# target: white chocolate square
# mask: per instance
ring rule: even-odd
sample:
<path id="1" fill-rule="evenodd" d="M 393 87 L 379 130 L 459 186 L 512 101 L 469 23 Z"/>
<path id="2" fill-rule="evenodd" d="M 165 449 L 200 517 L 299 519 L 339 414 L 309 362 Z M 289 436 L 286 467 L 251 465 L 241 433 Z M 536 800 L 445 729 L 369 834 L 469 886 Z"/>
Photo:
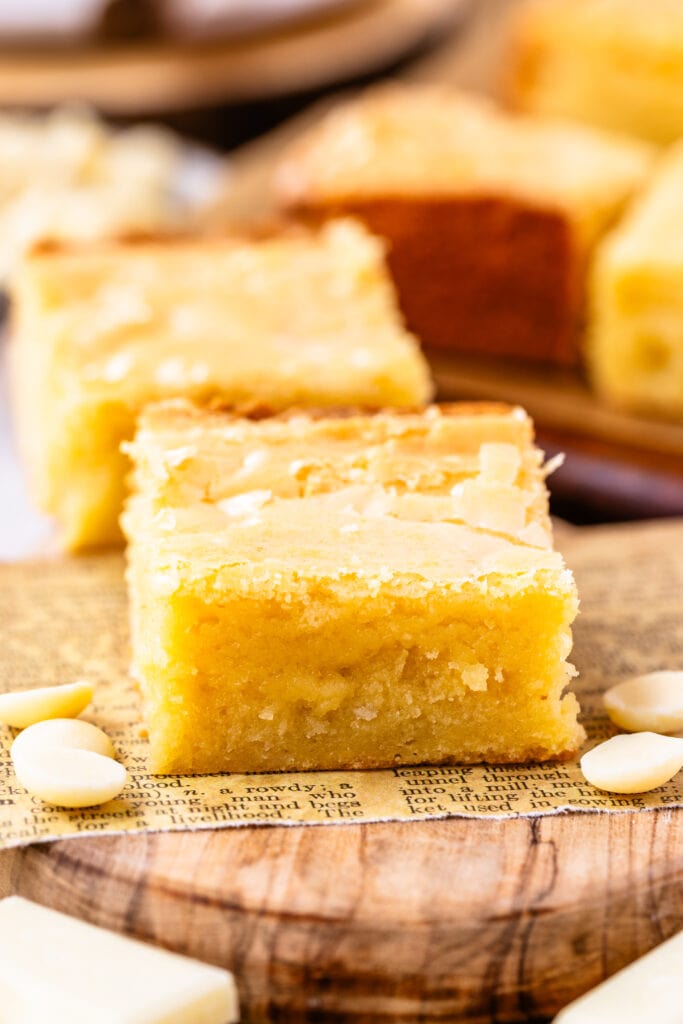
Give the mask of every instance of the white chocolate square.
<path id="1" fill-rule="evenodd" d="M 234 1024 L 239 1018 L 234 977 L 227 971 L 109 932 L 18 897 L 10 897 L 0 902 L 0 1016 L 3 1022 L 27 1024 L 142 1024 Z"/>

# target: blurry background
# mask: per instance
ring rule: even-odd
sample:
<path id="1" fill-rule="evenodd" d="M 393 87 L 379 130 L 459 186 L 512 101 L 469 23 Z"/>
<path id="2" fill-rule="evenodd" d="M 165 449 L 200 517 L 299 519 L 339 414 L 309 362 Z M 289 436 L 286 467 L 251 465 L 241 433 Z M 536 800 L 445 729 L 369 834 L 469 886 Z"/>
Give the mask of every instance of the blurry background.
<path id="1" fill-rule="evenodd" d="M 412 64 L 439 51 L 450 57 L 458 31 L 475 13 L 476 0 L 51 0 L 4 0 L 0 8 L 0 104 L 46 107 L 58 102 L 87 100 L 114 119 L 158 118 L 190 135 L 226 149 L 264 132 L 327 91 L 344 84 L 364 84 L 382 75 L 404 71 Z M 487 23 L 495 23 L 507 4 L 498 0 L 487 0 L 478 6 Z"/>
<path id="2" fill-rule="evenodd" d="M 219 230 L 259 213 L 272 162 L 282 145 L 310 120 L 309 106 L 329 102 L 332 96 L 388 77 L 449 83 L 495 93 L 504 77 L 508 21 L 518 0 L 4 0 L 0 5 L 0 111 L 49 111 L 62 104 L 89 104 L 114 126 L 125 127 L 154 120 L 184 137 L 183 158 L 174 165 L 174 188 L 183 201 L 199 211 L 198 223 Z M 552 479 L 553 511 L 578 523 L 683 513 L 683 424 L 630 416 L 601 407 L 576 372 L 547 368 L 484 367 L 437 359 L 434 367 L 442 398 L 491 398 L 522 402 L 536 419 L 540 443 L 550 455 L 564 450 L 569 458 Z M 26 539 L 20 549 L 29 550 L 45 530 L 19 490 L 17 465 L 10 444 L 6 401 L 2 401 L 0 425 L 0 488 L 5 498 L 0 535 L 15 537 L 18 522 Z M 49 176 L 55 152 L 47 143 L 37 156 Z M 0 136 L 0 186 L 11 145 Z M 13 539 L 12 553 L 22 553 Z"/>

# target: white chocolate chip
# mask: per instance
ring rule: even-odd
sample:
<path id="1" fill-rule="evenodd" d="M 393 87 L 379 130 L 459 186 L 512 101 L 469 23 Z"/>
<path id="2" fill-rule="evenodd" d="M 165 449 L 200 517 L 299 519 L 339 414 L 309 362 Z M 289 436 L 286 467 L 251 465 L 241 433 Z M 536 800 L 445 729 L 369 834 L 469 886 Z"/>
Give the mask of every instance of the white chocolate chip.
<path id="1" fill-rule="evenodd" d="M 179 468 L 196 455 L 197 449 L 195 445 L 185 445 L 166 451 L 164 455 L 164 461 L 168 467 L 175 468 Z"/>
<path id="2" fill-rule="evenodd" d="M 216 502 L 216 506 L 228 516 L 232 518 L 238 518 L 252 516 L 272 499 L 272 490 L 259 489 L 240 494 Z"/>
<path id="3" fill-rule="evenodd" d="M 245 455 L 240 468 L 237 472 L 240 475 L 247 475 L 262 467 L 268 460 L 268 453 L 267 449 L 253 449 Z"/>
<path id="4" fill-rule="evenodd" d="M 506 484 L 512 484 L 516 481 L 521 465 L 521 453 L 516 446 L 506 443 L 483 443 L 479 451 L 479 469 L 482 478 L 487 482 Z"/>
<path id="5" fill-rule="evenodd" d="M 451 494 L 453 500 L 452 513 L 455 517 L 475 526 L 517 536 L 526 525 L 526 506 L 524 493 L 510 484 L 498 483 L 491 483 L 478 477 L 460 482 L 452 487 Z"/>
<path id="6" fill-rule="evenodd" d="M 186 365 L 182 358 L 176 356 L 174 357 L 169 357 L 159 363 L 155 370 L 155 379 L 161 385 L 171 387 L 181 387 L 187 384 L 188 373 Z"/>
<path id="7" fill-rule="evenodd" d="M 13 761 L 34 750 L 43 750 L 51 747 L 86 750 L 114 759 L 116 754 L 110 739 L 104 731 L 91 723 L 78 719 L 52 719 L 33 724 L 18 735 L 12 744 L 11 753 Z"/>
<path id="8" fill-rule="evenodd" d="M 542 469 L 544 477 L 546 478 L 562 467 L 565 461 L 565 454 L 560 452 L 555 455 L 546 462 Z"/>
<path id="9" fill-rule="evenodd" d="M 122 791 L 127 778 L 126 769 L 114 759 L 115 753 L 109 737 L 100 729 L 90 723 L 77 719 L 52 719 L 31 725 L 18 735 L 11 748 L 11 755 L 17 777 L 22 785 L 33 795 L 46 802 L 72 808 L 92 806 L 110 801 Z"/>
<path id="10" fill-rule="evenodd" d="M 304 470 L 312 464 L 310 462 L 303 459 L 296 459 L 291 462 L 288 469 L 289 475 L 298 479 Z"/>
<path id="11" fill-rule="evenodd" d="M 46 719 L 65 718 L 75 717 L 82 712 L 92 699 L 94 689 L 90 683 L 83 681 L 49 687 L 45 687 L 0 694 L 0 721 L 15 728 L 23 728 Z"/>
<path id="12" fill-rule="evenodd" d="M 63 807 L 75 808 L 88 807 L 102 804 L 116 798 L 125 786 L 127 775 L 125 768 L 115 760 L 89 750 L 47 746 L 43 749 L 34 748 L 14 761 L 15 772 L 20 782 L 31 794 L 48 803 Z"/>
<path id="13" fill-rule="evenodd" d="M 652 732 L 641 732 L 615 736 L 584 754 L 580 763 L 582 771 L 588 782 L 600 789 L 614 793 L 626 794 L 647 792 L 663 785 L 672 779 L 683 766 L 683 739 L 660 735 Z"/>
<path id="14" fill-rule="evenodd" d="M 487 689 L 488 677 L 488 670 L 484 664 L 479 663 L 464 668 L 462 672 L 462 679 L 465 686 L 473 691 L 484 691 Z"/>
<path id="15" fill-rule="evenodd" d="M 105 381 L 114 383 L 122 380 L 130 371 L 133 365 L 133 359 L 131 353 L 124 351 L 116 353 L 108 359 L 102 367 L 100 373 L 101 378 Z"/>
<path id="16" fill-rule="evenodd" d="M 620 727 L 631 732 L 648 731 L 663 733 L 672 733 L 683 729 L 683 671 L 658 671 L 631 678 L 608 689 L 604 695 L 604 703 L 610 719 Z"/>

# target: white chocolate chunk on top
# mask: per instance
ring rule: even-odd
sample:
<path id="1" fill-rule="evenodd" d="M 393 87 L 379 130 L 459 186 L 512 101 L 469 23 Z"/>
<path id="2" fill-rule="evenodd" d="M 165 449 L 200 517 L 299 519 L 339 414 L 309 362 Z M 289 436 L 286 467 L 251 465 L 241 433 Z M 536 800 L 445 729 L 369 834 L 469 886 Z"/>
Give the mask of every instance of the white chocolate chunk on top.
<path id="1" fill-rule="evenodd" d="M 518 489 L 508 484 L 482 482 L 479 478 L 459 482 L 451 490 L 454 516 L 475 526 L 514 536 L 519 535 L 526 525 L 528 497 Z"/>
<path id="2" fill-rule="evenodd" d="M 479 465 L 481 477 L 487 482 L 513 485 L 517 479 L 522 463 L 521 453 L 518 447 L 512 444 L 499 442 L 498 443 L 486 442 L 481 445 L 479 452 Z"/>
<path id="3" fill-rule="evenodd" d="M 13 759 L 17 778 L 27 791 L 45 802 L 61 807 L 78 808 L 97 806 L 108 802 L 120 794 L 127 781 L 127 770 L 117 761 L 88 750 L 49 746 L 41 749 L 36 746 Z"/>
<path id="4" fill-rule="evenodd" d="M 261 489 L 243 493 L 217 502 L 217 506 L 228 516 L 232 518 L 239 518 L 255 514 L 272 499 L 272 491 Z"/>
<path id="5" fill-rule="evenodd" d="M 93 685 L 82 680 L 67 684 L 17 691 L 0 694 L 0 721 L 15 728 L 24 728 L 42 720 L 58 718 L 72 718 L 81 713 L 93 698 Z"/>
<path id="6" fill-rule="evenodd" d="M 554 1024 L 643 1024 L 648 1021 L 657 1024 L 680 1024 L 683 1001 L 683 931 L 682 931 L 565 1008 L 555 1019 Z"/>
<path id="7" fill-rule="evenodd" d="M 36 723 L 26 728 L 17 736 L 12 745 L 11 754 L 13 759 L 21 756 L 24 751 L 54 747 L 88 750 L 110 758 L 116 758 L 116 753 L 109 737 L 102 729 L 88 722 L 78 719 L 52 719 Z"/>
<path id="8" fill-rule="evenodd" d="M 631 678 L 608 689 L 604 695 L 604 704 L 610 719 L 620 727 L 632 732 L 645 731 L 671 733 L 683 730 L 683 671 L 658 671 Z"/>
<path id="9" fill-rule="evenodd" d="M 17 897 L 0 900 L 0 984 L 2 1021 L 36 1024 L 68 1022 L 72 1024 L 233 1024 L 239 1019 L 236 989 L 232 975 L 227 971 L 112 933 Z"/>
<path id="10" fill-rule="evenodd" d="M 642 732 L 615 736 L 584 754 L 580 763 L 582 771 L 588 782 L 602 790 L 621 794 L 642 793 L 658 788 L 672 779 L 683 766 L 683 739 L 660 735 L 652 732 Z"/>

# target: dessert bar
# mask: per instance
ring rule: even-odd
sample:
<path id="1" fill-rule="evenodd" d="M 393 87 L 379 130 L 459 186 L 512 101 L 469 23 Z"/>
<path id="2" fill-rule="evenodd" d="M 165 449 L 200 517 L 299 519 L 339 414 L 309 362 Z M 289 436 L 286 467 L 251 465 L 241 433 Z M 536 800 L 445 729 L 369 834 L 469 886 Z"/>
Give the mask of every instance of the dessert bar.
<path id="1" fill-rule="evenodd" d="M 39 505 L 58 520 L 64 544 L 71 549 L 120 541 L 118 521 L 124 496 L 127 462 L 120 450 L 121 442 L 132 437 L 138 412 L 150 401 L 184 395 L 204 404 L 263 405 L 274 411 L 294 405 L 420 406 L 431 394 L 428 369 L 416 342 L 403 327 L 381 245 L 358 224 L 344 221 L 327 224 L 319 233 L 295 231 L 256 240 L 230 239 L 117 243 L 80 249 L 43 249 L 27 259 L 16 279 L 12 349 L 14 400 L 20 443 Z"/>
<path id="2" fill-rule="evenodd" d="M 572 574 L 552 547 L 542 455 L 533 445 L 531 423 L 522 409 L 483 404 L 432 407 L 421 413 L 322 415 L 300 412 L 257 421 L 200 410 L 185 403 L 164 403 L 145 410 L 130 452 L 134 463 L 134 490 L 123 519 L 128 539 L 134 670 L 144 693 L 153 772 L 161 773 L 390 767 L 399 764 L 542 760 L 570 756 L 583 739 L 574 696 L 563 692 L 574 671 L 567 661 L 578 600 Z"/>
<path id="3" fill-rule="evenodd" d="M 597 253 L 592 277 L 592 313 L 587 340 L 587 359 L 593 383 L 600 394 L 618 405 L 637 412 L 654 413 L 683 421 L 683 144 L 677 144 L 664 158 L 649 188 L 633 206 L 622 223 L 602 244 Z"/>
<path id="4" fill-rule="evenodd" d="M 683 5 L 677 0 L 551 0 L 532 0 L 515 11 L 508 90 L 517 107 L 536 114 L 566 117 L 610 130 L 632 134 L 659 144 L 670 144 L 683 134 Z"/>
<path id="5" fill-rule="evenodd" d="M 570 364 L 578 359 L 578 327 L 583 314 L 585 264 L 593 246 L 645 178 L 651 162 L 650 146 L 579 126 L 507 115 L 483 98 L 433 86 L 394 86 L 372 91 L 331 111 L 293 143 L 277 169 L 274 187 L 284 208 L 315 219 L 345 212 L 360 216 L 374 232 L 389 241 L 388 259 L 408 325 L 425 344 L 456 351 Z"/>

